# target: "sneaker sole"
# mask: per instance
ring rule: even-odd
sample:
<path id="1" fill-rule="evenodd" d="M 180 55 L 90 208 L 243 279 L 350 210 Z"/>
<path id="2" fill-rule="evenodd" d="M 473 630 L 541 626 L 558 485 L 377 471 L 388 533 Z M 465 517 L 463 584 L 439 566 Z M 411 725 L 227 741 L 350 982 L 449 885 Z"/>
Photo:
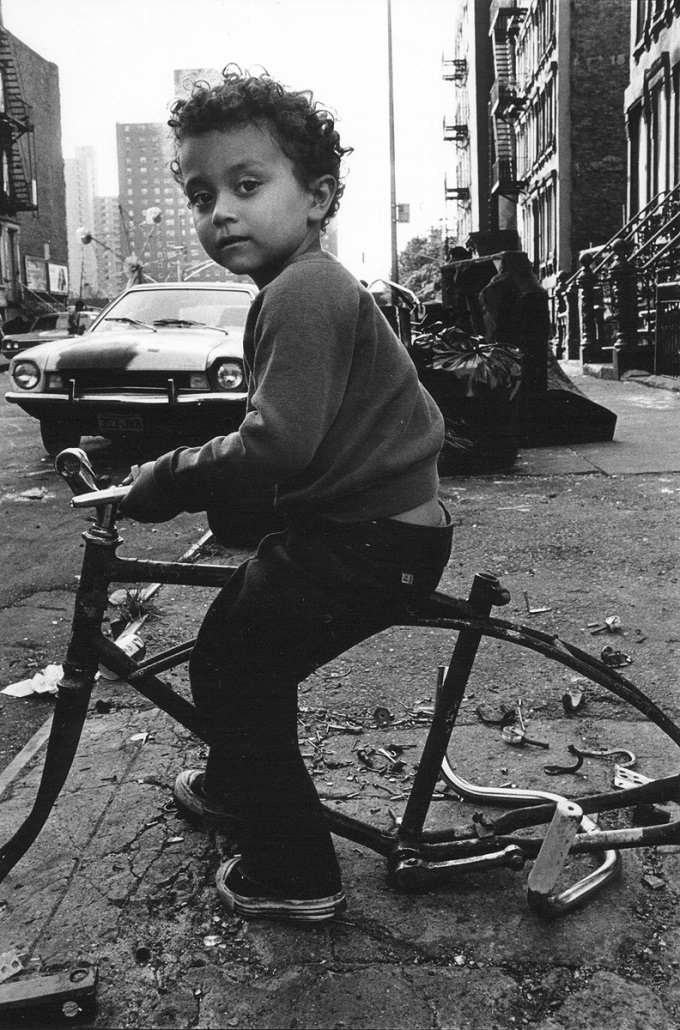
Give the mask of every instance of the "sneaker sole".
<path id="1" fill-rule="evenodd" d="M 177 777 L 173 790 L 173 798 L 179 814 L 192 823 L 199 825 L 204 822 L 211 826 L 219 826 L 226 825 L 232 827 L 236 825 L 235 817 L 215 809 L 211 809 L 200 800 L 191 790 L 191 785 L 186 785 L 181 774 Z"/>
<path id="2" fill-rule="evenodd" d="M 316 923 L 328 921 L 346 909 L 346 898 L 344 890 L 332 896 L 316 899 L 300 899 L 250 898 L 238 894 L 228 888 L 218 870 L 216 881 L 218 895 L 225 905 L 236 915 L 245 918 L 278 919 L 295 922 Z M 234 859 L 226 864 L 229 868 L 225 871 L 225 877 L 239 859 Z"/>

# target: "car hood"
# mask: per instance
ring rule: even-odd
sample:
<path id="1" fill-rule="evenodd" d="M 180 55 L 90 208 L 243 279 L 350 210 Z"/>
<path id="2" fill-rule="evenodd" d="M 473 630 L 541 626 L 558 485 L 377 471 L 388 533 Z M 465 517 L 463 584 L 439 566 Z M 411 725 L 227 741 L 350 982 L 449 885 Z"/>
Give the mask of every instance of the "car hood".
<path id="1" fill-rule="evenodd" d="M 82 368 L 108 368 L 138 370 L 204 371 L 207 363 L 218 357 L 242 358 L 243 329 L 230 327 L 227 335 L 216 330 L 178 329 L 159 329 L 153 333 L 147 330 L 126 330 L 101 333 L 86 333 L 77 339 L 41 345 L 31 349 L 31 356 L 47 371 L 59 371 Z"/>

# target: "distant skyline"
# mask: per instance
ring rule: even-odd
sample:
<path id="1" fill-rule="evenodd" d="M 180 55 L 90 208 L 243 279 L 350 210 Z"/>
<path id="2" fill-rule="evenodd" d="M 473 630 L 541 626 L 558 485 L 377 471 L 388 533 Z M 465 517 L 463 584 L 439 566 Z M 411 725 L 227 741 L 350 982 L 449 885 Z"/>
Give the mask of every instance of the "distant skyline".
<path id="1" fill-rule="evenodd" d="M 390 274 L 390 207 L 387 52 L 387 0 L 248 0 L 113 0 L 2 0 L 3 25 L 23 42 L 59 67 L 64 158 L 72 157 L 77 146 L 94 146 L 97 157 L 97 194 L 117 195 L 116 122 L 167 122 L 174 89 L 174 73 L 176 69 L 221 68 L 231 61 L 251 70 L 262 68 L 292 88 L 312 90 L 317 101 L 335 111 L 343 145 L 355 147 L 347 162 L 347 187 L 338 221 L 339 255 L 353 272 L 369 279 Z M 414 235 L 425 235 L 445 219 L 444 174 L 442 55 L 452 49 L 453 6 L 462 0 L 392 0 L 397 202 L 410 205 L 411 224 L 398 226 L 399 250 Z"/>

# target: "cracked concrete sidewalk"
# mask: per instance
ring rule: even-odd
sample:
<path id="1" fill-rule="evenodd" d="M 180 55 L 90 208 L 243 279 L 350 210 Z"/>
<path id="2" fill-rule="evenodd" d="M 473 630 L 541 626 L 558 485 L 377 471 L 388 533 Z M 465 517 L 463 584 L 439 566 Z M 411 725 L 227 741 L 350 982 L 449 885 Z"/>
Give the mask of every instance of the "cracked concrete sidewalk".
<path id="1" fill-rule="evenodd" d="M 625 854 L 623 877 L 575 915 L 547 923 L 531 913 L 526 902 L 526 874 L 500 869 L 466 876 L 456 885 L 419 895 L 395 893 L 386 883 L 384 859 L 344 839 L 337 842 L 349 900 L 346 915 L 319 929 L 236 920 L 221 908 L 212 881 L 224 843 L 180 819 L 169 802 L 176 769 L 201 762 L 202 747 L 162 712 L 113 706 L 109 712 L 91 714 L 72 773 L 49 822 L 30 851 L 3 884 L 0 925 L 0 953 L 13 948 L 38 958 L 49 971 L 85 962 L 99 965 L 100 977 L 95 1027 L 306 1027 L 455 1028 L 490 1030 L 530 1024 L 542 1030 L 669 1029 L 678 1025 L 672 1014 L 680 998 L 680 925 L 664 934 L 664 963 L 670 975 L 656 988 L 620 974 L 621 940 L 632 953 L 648 944 L 650 905 L 656 900 L 642 881 L 645 860 L 637 851 Z M 357 737 L 339 732 L 325 740 L 333 756 L 332 768 L 324 767 L 316 786 L 327 802 L 354 794 L 354 800 L 337 802 L 346 811 L 386 827 L 401 810 L 400 785 L 366 767 L 357 772 Z M 492 771 L 513 776 L 520 766 L 524 785 L 537 786 L 546 752 L 499 757 L 498 742 L 487 726 L 465 724 L 455 731 L 455 747 L 467 756 L 461 774 L 476 782 Z M 0 806 L 0 835 L 5 839 L 31 806 L 41 767 L 39 759 L 18 779 Z M 647 772 L 667 770 L 670 748 L 659 741 L 655 727 L 636 726 L 636 750 Z M 409 745 L 421 743 L 425 730 L 419 721 L 404 726 L 364 731 L 360 745 L 369 752 L 389 738 Z M 474 808 L 445 795 L 433 803 L 433 826 L 467 823 Z M 589 789 L 606 789 L 607 768 L 595 760 L 588 761 Z M 654 870 L 670 881 L 678 873 L 680 849 L 673 849 Z M 621 737 L 617 720 L 596 721 L 603 747 Z M 531 724 L 540 739 L 556 740 L 563 728 L 549 719 Z M 418 752 L 406 750 L 406 780 Z"/>
<path id="2" fill-rule="evenodd" d="M 522 1025 L 547 1030 L 676 1030 L 680 1023 L 680 922 L 675 882 L 680 871 L 680 848 L 625 852 L 622 877 L 580 911 L 553 922 L 542 921 L 526 905 L 526 873 L 501 869 L 466 875 L 449 887 L 418 895 L 397 893 L 387 885 L 384 859 L 346 840 L 336 841 L 349 901 L 345 915 L 320 928 L 233 919 L 220 905 L 212 881 L 226 843 L 182 821 L 169 803 L 177 769 L 200 766 L 204 749 L 186 731 L 124 687 L 104 684 L 97 690 L 73 769 L 52 816 L 29 852 L 0 887 L 0 954 L 14 948 L 50 971 L 85 962 L 97 964 L 100 977 L 93 1026 L 144 1028 L 407 1028 L 413 1030 L 510 1030 Z M 548 499 L 531 477 L 574 475 L 555 502 L 552 517 L 557 526 L 569 504 L 578 512 L 578 539 L 591 543 L 588 561 L 531 557 L 528 585 L 532 598 L 544 598 L 550 581 L 556 596 L 585 597 L 594 610 L 604 612 L 615 589 L 597 576 L 601 564 L 618 582 L 620 561 L 598 551 L 607 539 L 624 551 L 632 546 L 609 533 L 580 473 L 619 476 L 621 471 L 677 471 L 679 423 L 665 400 L 653 408 L 665 428 L 645 439 L 639 428 L 650 409 L 643 387 L 593 381 L 592 394 L 630 405 L 636 420 L 617 434 L 617 445 L 524 452 L 507 500 L 524 499 L 523 520 Z M 395 630 L 386 641 L 373 643 L 363 664 L 354 658 L 353 674 L 365 670 L 369 684 L 386 683 L 410 707 L 410 716 L 384 730 L 366 721 L 361 738 L 337 729 L 321 740 L 332 761 L 315 766 L 318 788 L 325 801 L 383 827 L 399 815 L 426 727 L 413 713 L 415 700 L 432 694 L 433 684 L 415 674 L 407 684 L 402 652 L 420 662 L 431 641 Z M 475 705 L 503 699 L 478 689 L 466 698 L 454 734 L 454 754 L 466 756 L 459 773 L 476 783 L 512 781 L 545 789 L 544 750 L 502 748 L 496 732 L 475 720 Z M 625 721 L 617 708 L 594 699 L 568 730 L 605 748 L 631 740 L 644 773 L 659 776 L 675 766 L 672 745 L 642 720 Z M 39 753 L 0 797 L 0 840 L 9 839 L 32 805 L 43 764 Z M 331 683 L 343 681 L 350 663 L 343 656 L 325 681 L 303 686 L 300 697 L 301 739 L 315 738 L 325 710 L 343 703 Z M 457 556 L 467 569 L 478 545 L 471 530 L 491 517 L 485 495 L 499 492 L 492 481 L 477 482 L 464 510 L 472 527 Z M 397 776 L 358 762 L 356 748 L 377 749 L 393 742 L 404 745 L 405 770 Z M 200 611 L 175 595 L 163 598 L 164 618 L 148 629 L 172 638 L 177 623 L 200 619 Z M 548 704 L 532 715 L 531 735 L 564 746 L 565 714 Z M 445 795 L 432 803 L 433 826 L 468 824 L 474 808 Z M 577 787 L 583 792 L 609 788 L 611 766 L 589 759 Z M 656 670 L 674 658 L 660 636 L 636 651 L 636 661 Z M 496 669 L 503 688 L 525 674 L 519 655 L 517 664 Z M 358 706 L 381 700 L 374 687 L 353 697 Z M 506 542 L 493 542 L 507 566 L 514 560 Z M 640 505 L 640 524 L 650 526 L 651 500 Z M 561 777 L 553 789 L 573 794 L 574 780 Z M 633 583 L 639 567 L 632 566 L 619 577 Z M 656 613 L 662 599 L 660 582 L 653 582 Z M 524 531 L 536 548 L 537 521 Z M 552 689 L 564 689 L 560 669 Z M 651 561 L 650 544 L 639 562 Z"/>

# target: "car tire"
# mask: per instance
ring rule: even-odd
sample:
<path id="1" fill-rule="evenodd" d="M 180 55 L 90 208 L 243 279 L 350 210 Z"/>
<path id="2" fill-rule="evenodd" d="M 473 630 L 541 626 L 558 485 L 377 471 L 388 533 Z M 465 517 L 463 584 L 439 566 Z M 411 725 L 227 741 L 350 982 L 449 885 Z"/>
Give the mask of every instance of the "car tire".
<path id="1" fill-rule="evenodd" d="M 41 435 L 44 448 L 51 457 L 55 457 L 58 453 L 66 448 L 79 446 L 81 434 L 78 428 L 69 423 L 50 420 L 41 420 L 40 425 Z"/>

